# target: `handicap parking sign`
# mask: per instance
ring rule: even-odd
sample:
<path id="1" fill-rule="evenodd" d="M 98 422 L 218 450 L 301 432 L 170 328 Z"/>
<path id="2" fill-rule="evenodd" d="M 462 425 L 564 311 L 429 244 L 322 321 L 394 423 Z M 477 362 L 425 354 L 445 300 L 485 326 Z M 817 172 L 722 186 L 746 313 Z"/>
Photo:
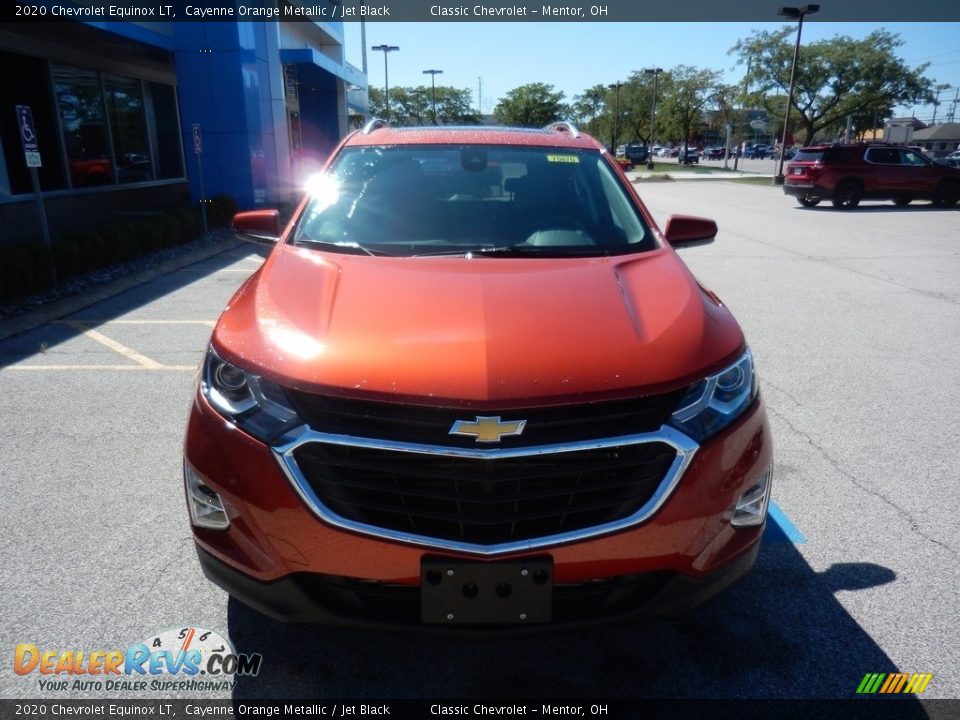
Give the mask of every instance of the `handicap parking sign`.
<path id="1" fill-rule="evenodd" d="M 22 105 L 17 105 L 16 110 L 22 146 L 24 151 L 27 167 L 42 167 L 37 136 L 30 106 Z"/>

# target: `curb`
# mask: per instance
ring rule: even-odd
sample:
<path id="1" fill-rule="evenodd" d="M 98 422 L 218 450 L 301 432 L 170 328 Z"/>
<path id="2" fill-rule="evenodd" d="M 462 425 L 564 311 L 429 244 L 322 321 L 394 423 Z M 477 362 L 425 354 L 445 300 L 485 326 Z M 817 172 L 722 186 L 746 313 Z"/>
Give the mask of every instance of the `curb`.
<path id="1" fill-rule="evenodd" d="M 0 322 L 0 341 L 36 328 L 76 312 L 97 303 L 115 296 L 177 270 L 221 254 L 245 244 L 236 239 L 201 248 L 175 257 L 153 267 L 145 269 L 132 275 L 97 286 L 73 296 L 62 299 L 17 317 Z"/>

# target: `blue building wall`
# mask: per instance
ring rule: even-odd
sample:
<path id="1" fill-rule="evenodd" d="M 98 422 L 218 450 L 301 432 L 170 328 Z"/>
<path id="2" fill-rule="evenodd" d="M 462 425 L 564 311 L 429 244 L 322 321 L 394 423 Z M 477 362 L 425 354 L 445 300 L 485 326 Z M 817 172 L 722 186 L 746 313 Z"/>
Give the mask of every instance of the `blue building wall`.
<path id="1" fill-rule="evenodd" d="M 300 83 L 300 100 L 301 128 L 303 147 L 318 157 L 326 157 L 339 141 L 339 128 L 336 77 L 315 65 L 297 64 Z"/>
<path id="2" fill-rule="evenodd" d="M 274 145 L 271 137 L 274 131 L 269 103 L 268 46 L 265 26 L 260 23 L 176 23 L 173 29 L 173 46 L 178 82 L 181 124 L 192 197 L 195 202 L 200 200 L 201 180 L 193 143 L 192 126 L 199 123 L 202 141 L 202 188 L 207 199 L 221 193 L 233 195 L 240 207 L 251 207 L 265 202 L 268 197 L 266 175 L 268 169 L 276 166 Z"/>

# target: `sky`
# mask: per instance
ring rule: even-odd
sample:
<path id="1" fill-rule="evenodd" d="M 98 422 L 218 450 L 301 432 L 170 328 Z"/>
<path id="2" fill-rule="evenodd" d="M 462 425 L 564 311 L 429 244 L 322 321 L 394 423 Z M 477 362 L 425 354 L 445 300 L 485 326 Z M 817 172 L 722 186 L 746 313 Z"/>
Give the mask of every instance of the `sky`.
<path id="1" fill-rule="evenodd" d="M 489 114 L 500 98 L 513 88 L 531 82 L 545 82 L 564 92 L 567 102 L 590 86 L 625 80 L 632 71 L 655 66 L 668 69 L 681 63 L 721 71 L 727 84 L 740 82 L 745 71 L 727 51 L 740 39 L 748 37 L 752 30 L 775 30 L 784 24 L 779 22 L 750 24 L 714 22 L 694 23 L 539 23 L 371 22 L 366 25 L 369 85 L 384 88 L 384 53 L 369 51 L 370 46 L 384 44 L 400 46 L 399 51 L 388 54 L 390 86 L 430 85 L 430 77 L 421 72 L 426 69 L 442 69 L 436 83 L 471 90 L 476 107 L 478 77 L 482 77 L 482 111 Z M 806 21 L 803 28 L 802 44 L 843 34 L 860 39 L 879 27 L 899 34 L 905 42 L 898 53 L 911 67 L 930 62 L 927 74 L 937 83 L 949 83 L 952 89 L 942 92 L 938 120 L 945 118 L 960 82 L 960 23 L 830 23 Z M 362 66 L 360 23 L 344 23 L 347 60 L 358 68 Z M 934 107 L 899 108 L 897 115 L 913 115 L 929 123 Z M 960 122 L 960 104 L 955 115 Z"/>

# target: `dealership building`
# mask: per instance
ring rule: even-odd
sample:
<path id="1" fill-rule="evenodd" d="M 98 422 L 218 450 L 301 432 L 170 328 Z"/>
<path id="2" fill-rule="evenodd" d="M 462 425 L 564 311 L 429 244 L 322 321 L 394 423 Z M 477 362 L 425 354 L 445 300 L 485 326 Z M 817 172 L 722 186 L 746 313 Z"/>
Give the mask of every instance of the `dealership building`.
<path id="1" fill-rule="evenodd" d="M 317 168 L 333 147 L 367 111 L 365 72 L 345 62 L 342 22 L 152 22 L 44 21 L 0 23 L 0 241 L 16 241 L 39 234 L 31 176 L 26 164 L 17 106 L 30 106 L 41 164 L 37 173 L 52 233 L 120 216 L 163 209 L 223 194 L 232 196 L 241 209 L 287 202 L 295 197 L 305 177 Z"/>

